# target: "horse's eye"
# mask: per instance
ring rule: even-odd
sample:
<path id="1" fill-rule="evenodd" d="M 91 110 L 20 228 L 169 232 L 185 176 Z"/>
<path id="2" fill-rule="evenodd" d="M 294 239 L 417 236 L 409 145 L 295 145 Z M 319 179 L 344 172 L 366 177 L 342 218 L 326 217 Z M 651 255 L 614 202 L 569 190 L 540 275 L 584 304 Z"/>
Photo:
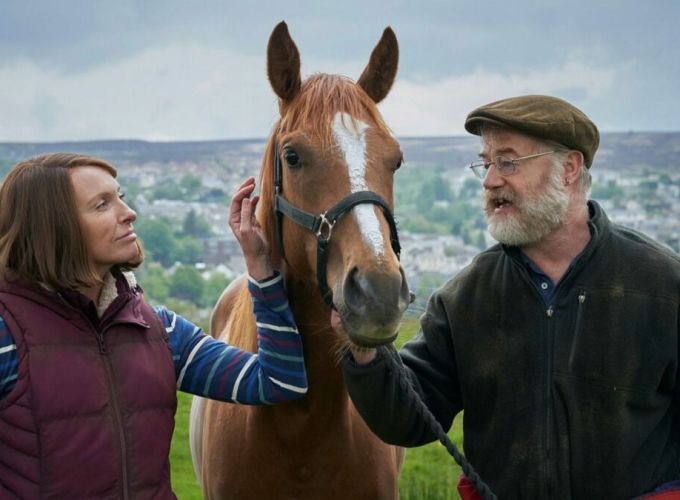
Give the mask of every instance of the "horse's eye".
<path id="1" fill-rule="evenodd" d="M 291 148 L 284 148 L 284 158 L 288 166 L 294 168 L 300 166 L 300 159 L 296 151 Z"/>
<path id="2" fill-rule="evenodd" d="M 404 162 L 404 160 L 403 156 L 401 156 L 398 161 L 394 169 L 395 171 L 399 169 L 401 167 Z"/>

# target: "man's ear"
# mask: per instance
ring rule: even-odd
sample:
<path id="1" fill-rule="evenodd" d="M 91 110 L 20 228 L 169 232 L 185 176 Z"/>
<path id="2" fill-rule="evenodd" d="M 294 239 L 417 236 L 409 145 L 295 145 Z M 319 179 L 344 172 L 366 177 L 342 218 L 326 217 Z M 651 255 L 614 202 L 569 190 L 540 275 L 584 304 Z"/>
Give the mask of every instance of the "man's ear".
<path id="1" fill-rule="evenodd" d="M 584 156 L 580 151 L 574 150 L 570 150 L 566 156 L 563 163 L 564 169 L 564 182 L 566 186 L 574 183 L 579 179 L 581 169 L 584 165 Z"/>

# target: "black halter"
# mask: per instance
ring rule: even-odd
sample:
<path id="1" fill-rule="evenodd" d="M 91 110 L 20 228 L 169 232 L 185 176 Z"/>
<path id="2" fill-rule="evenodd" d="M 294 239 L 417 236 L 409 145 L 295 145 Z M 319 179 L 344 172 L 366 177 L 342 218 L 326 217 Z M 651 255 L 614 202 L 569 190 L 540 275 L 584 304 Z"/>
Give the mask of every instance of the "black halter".
<path id="1" fill-rule="evenodd" d="M 343 198 L 329 210 L 318 215 L 314 215 L 300 209 L 288 202 L 282 195 L 282 171 L 278 144 L 276 144 L 274 150 L 275 173 L 274 171 L 276 235 L 280 255 L 285 259 L 282 230 L 282 219 L 284 215 L 302 227 L 313 232 L 317 238 L 317 279 L 320 293 L 327 305 L 333 307 L 332 293 L 328 286 L 326 278 L 326 270 L 327 252 L 334 226 L 343 215 L 357 205 L 368 203 L 380 206 L 390 227 L 390 240 L 392 248 L 398 259 L 400 255 L 400 245 L 395 221 L 390 208 L 384 199 L 372 191 L 363 191 L 355 192 Z"/>

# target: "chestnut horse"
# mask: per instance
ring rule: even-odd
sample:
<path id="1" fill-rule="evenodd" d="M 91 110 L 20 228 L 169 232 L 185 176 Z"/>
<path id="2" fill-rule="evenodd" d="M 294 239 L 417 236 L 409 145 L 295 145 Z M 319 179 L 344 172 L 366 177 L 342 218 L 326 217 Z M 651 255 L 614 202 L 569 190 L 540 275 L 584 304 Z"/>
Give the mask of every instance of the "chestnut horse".
<path id="1" fill-rule="evenodd" d="M 409 300 L 409 292 L 398 258 L 398 241 L 392 215 L 393 175 L 403 159 L 400 149 L 375 107 L 390 91 L 398 65 L 398 45 L 393 31 L 386 28 L 357 84 L 339 75 L 316 74 L 301 83 L 299 54 L 284 22 L 272 31 L 267 50 L 268 79 L 279 98 L 280 117 L 266 146 L 261 173 L 261 197 L 257 216 L 271 245 L 272 261 L 283 272 L 290 303 L 303 341 L 309 392 L 299 400 L 275 406 L 244 406 L 194 398 L 191 417 L 191 443 L 194 465 L 206 499 L 398 499 L 398 477 L 404 451 L 381 442 L 367 427 L 349 399 L 337 361 L 351 341 L 363 346 L 383 344 L 393 339 Z M 257 351 L 255 319 L 243 277 L 233 282 L 220 297 L 211 320 L 211 334 L 243 349 Z M 330 320 L 333 307 L 339 315 L 350 338 L 340 338 L 331 328 Z M 303 222 L 315 218 L 317 235 Z"/>

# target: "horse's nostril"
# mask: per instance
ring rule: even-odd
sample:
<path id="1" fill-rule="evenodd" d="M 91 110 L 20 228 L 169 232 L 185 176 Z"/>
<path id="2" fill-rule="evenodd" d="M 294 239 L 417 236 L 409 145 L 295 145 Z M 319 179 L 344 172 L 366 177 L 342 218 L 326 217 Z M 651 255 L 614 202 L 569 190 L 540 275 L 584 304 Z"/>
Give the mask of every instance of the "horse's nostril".
<path id="1" fill-rule="evenodd" d="M 404 273 L 403 268 L 400 267 L 401 286 L 399 292 L 399 307 L 401 312 L 405 311 L 409 304 L 413 303 L 415 299 L 415 294 L 410 290 Z"/>
<path id="2" fill-rule="evenodd" d="M 359 275 L 359 271 L 357 267 L 353 267 L 349 272 L 346 277 L 343 290 L 344 294 L 344 300 L 345 304 L 350 311 L 355 314 L 360 315 L 364 314 L 366 310 L 366 295 L 364 287 L 365 283 L 361 283 L 361 279 Z"/>
<path id="3" fill-rule="evenodd" d="M 370 320 L 379 323 L 391 323 L 405 311 L 412 299 L 407 283 L 402 270 L 398 273 L 390 273 L 370 271 L 364 272 L 354 266 L 346 276 L 343 288 L 344 302 L 349 312 L 361 316 L 366 321 Z"/>

